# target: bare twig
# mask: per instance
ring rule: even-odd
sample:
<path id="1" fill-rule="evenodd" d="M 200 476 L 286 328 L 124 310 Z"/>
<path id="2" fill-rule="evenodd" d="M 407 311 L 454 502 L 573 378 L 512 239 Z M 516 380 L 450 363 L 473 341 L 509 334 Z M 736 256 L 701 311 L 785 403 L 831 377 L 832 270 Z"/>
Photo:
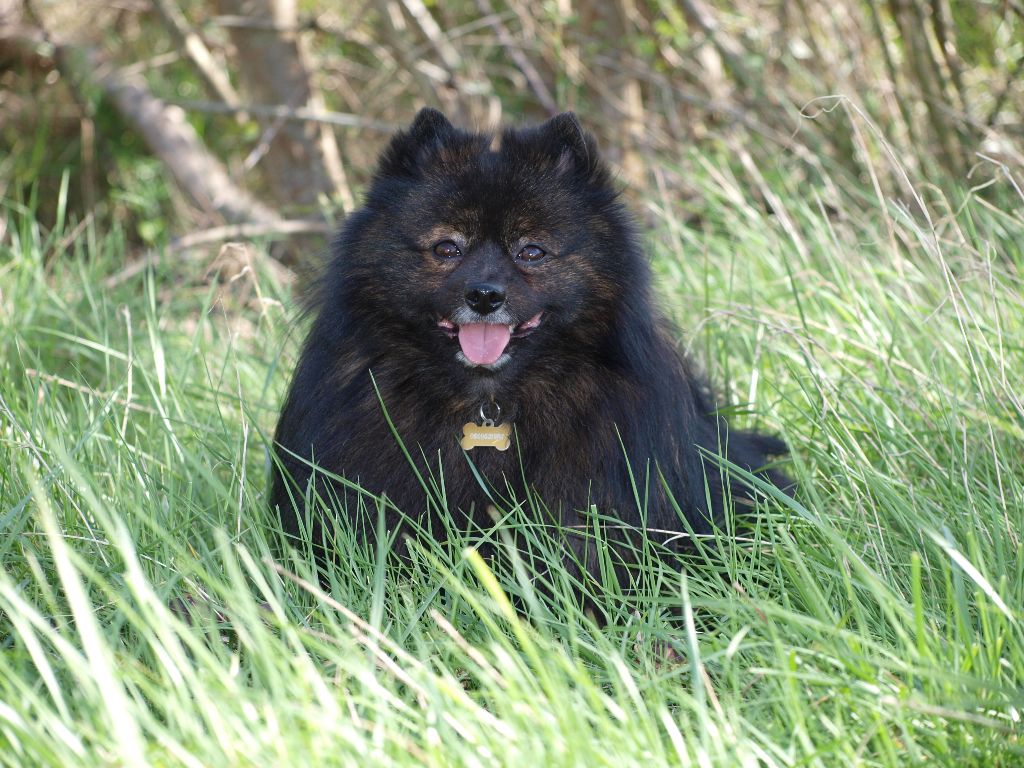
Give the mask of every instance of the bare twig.
<path id="1" fill-rule="evenodd" d="M 948 25 L 946 20 L 948 9 L 942 0 L 931 0 L 931 19 L 934 33 L 956 91 L 960 100 L 961 109 L 965 115 L 971 113 L 967 91 L 963 80 L 961 63 L 953 41 L 948 35 L 947 30 Z"/>
<path id="2" fill-rule="evenodd" d="M 247 172 L 251 171 L 270 150 L 273 139 L 278 135 L 286 121 L 285 115 L 278 115 L 263 130 L 255 147 L 249 152 L 242 164 L 242 168 Z M 279 105 L 287 109 L 295 109 L 295 103 Z"/>
<path id="3" fill-rule="evenodd" d="M 409 14 L 415 21 L 450 73 L 454 73 L 462 68 L 461 56 L 442 30 L 422 0 L 401 0 L 404 6 Z"/>
<path id="4" fill-rule="evenodd" d="M 505 48 L 515 64 L 526 79 L 531 89 L 541 105 L 550 116 L 554 116 L 560 112 L 557 103 L 537 70 L 521 48 L 516 42 L 500 16 L 496 14 L 489 0 L 477 0 L 477 6 L 482 14 L 488 19 L 491 27 L 495 33 L 501 46 Z"/>
<path id="5" fill-rule="evenodd" d="M 445 111 L 454 111 L 458 106 L 458 94 L 448 71 L 416 56 L 405 38 L 406 21 L 400 7 L 385 0 L 375 0 L 384 25 L 384 47 L 388 49 L 395 58 L 399 65 L 398 69 L 414 78 L 423 98 L 429 101 L 432 95 Z M 430 72 L 431 68 L 437 72 Z"/>
<path id="6" fill-rule="evenodd" d="M 313 30 L 320 28 L 318 20 L 314 17 L 298 20 L 294 23 L 282 23 L 274 19 L 233 14 L 219 14 L 210 19 L 211 23 L 217 26 L 228 28 L 285 33 L 292 33 Z"/>
<path id="7" fill-rule="evenodd" d="M 103 285 L 107 289 L 112 289 L 128 281 L 158 263 L 167 256 L 215 243 L 256 238 L 280 239 L 301 234 L 327 234 L 333 231 L 333 226 L 325 222 L 306 220 L 278 220 L 270 222 L 248 222 L 211 228 L 180 237 L 172 241 L 162 251 L 150 250 L 144 256 L 105 280 Z"/>
<path id="8" fill-rule="evenodd" d="M 192 28 L 174 0 L 151 0 L 154 8 L 177 39 L 188 57 L 192 61 L 210 92 L 226 103 L 232 105 L 238 105 L 240 101 L 225 72 L 219 67 L 199 34 Z"/>
<path id="9" fill-rule="evenodd" d="M 680 7 L 689 23 L 701 31 L 714 46 L 730 71 L 741 86 L 749 88 L 755 85 L 757 78 L 749 69 L 743 61 L 743 47 L 735 40 L 721 29 L 713 13 L 713 9 L 707 6 L 703 0 L 680 0 Z"/>
<path id="10" fill-rule="evenodd" d="M 904 98 L 900 91 L 899 77 L 894 58 L 891 52 L 879 10 L 875 3 L 868 3 L 867 5 L 875 37 L 881 49 L 884 65 L 889 78 L 895 102 L 903 119 L 903 122 L 911 143 L 915 145 L 919 144 L 915 124 L 908 100 Z"/>
<path id="11" fill-rule="evenodd" d="M 960 143 L 952 130 L 956 127 L 942 107 L 947 102 L 945 81 L 938 63 L 935 59 L 928 41 L 922 13 L 915 3 L 904 0 L 889 0 L 890 13 L 899 30 L 904 42 L 903 51 L 929 115 L 929 124 L 942 149 L 939 159 L 945 163 L 947 169 L 957 175 L 963 173 L 967 166 Z"/>
<path id="12" fill-rule="evenodd" d="M 1006 81 L 995 100 L 993 105 L 984 123 L 989 128 L 994 127 L 997 118 L 1003 107 L 1013 85 L 1018 82 L 1024 70 L 1024 55 L 1021 55 L 1017 60 L 1011 71 L 1008 73 Z"/>
<path id="13" fill-rule="evenodd" d="M 170 100 L 169 103 L 179 106 L 184 110 L 216 114 L 240 114 L 247 113 L 254 116 L 290 121 L 318 123 L 342 127 L 353 127 L 388 134 L 393 133 L 400 125 L 365 118 L 351 114 L 332 111 L 318 111 L 303 107 L 291 107 L 284 105 L 246 104 L 235 106 L 216 102 L 197 100 Z"/>
<path id="14" fill-rule="evenodd" d="M 279 220 L 271 222 L 251 222 L 210 228 L 179 237 L 171 241 L 165 251 L 171 254 L 219 242 L 257 238 L 280 239 L 299 234 L 329 234 L 335 229 L 333 224 L 322 221 L 298 219 L 299 220 Z"/>
<path id="15" fill-rule="evenodd" d="M 334 38 L 344 39 L 360 24 L 372 4 L 373 0 L 363 0 L 361 4 L 351 13 L 343 24 L 339 24 L 328 18 L 328 14 L 319 14 L 297 19 L 294 24 L 284 24 L 271 19 L 234 15 L 215 15 L 208 21 L 213 25 L 225 28 L 237 28 L 281 32 L 313 32 L 324 33 Z"/>

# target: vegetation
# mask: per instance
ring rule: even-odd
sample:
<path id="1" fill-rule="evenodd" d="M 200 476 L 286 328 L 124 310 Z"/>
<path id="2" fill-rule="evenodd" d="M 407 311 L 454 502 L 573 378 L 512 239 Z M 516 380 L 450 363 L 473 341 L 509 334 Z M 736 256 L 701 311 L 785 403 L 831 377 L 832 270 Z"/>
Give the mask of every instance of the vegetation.
<path id="1" fill-rule="evenodd" d="M 748 155 L 762 168 L 772 168 L 780 154 L 788 156 L 787 173 L 802 178 L 826 174 L 842 187 L 875 183 L 888 195 L 907 195 L 903 179 L 845 113 L 855 110 L 870 119 L 909 172 L 932 183 L 977 186 L 1024 162 L 1018 116 L 1024 111 L 1024 12 L 1019 0 L 891 0 L 885 3 L 823 0 L 769 3 L 648 0 L 453 0 L 373 0 L 300 4 L 292 0 L 142 0 L 80 4 L 6 0 L 0 5 L 1 141 L 12 150 L 0 164 L 0 191 L 19 200 L 38 186 L 39 214 L 50 227 L 63 171 L 69 168 L 68 213 L 121 221 L 132 241 L 152 245 L 216 224 L 267 219 L 267 206 L 283 217 L 333 221 L 352 208 L 386 137 L 424 104 L 440 107 L 456 122 L 477 127 L 536 121 L 570 108 L 593 130 L 631 189 L 663 188 L 675 199 L 697 195 L 688 178 L 696 169 L 680 148 Z M 835 206 L 833 190 L 820 188 L 825 202 Z M 186 176 L 186 158 L 203 170 Z"/>
<path id="2" fill-rule="evenodd" d="M 43 231 L 29 209 L 9 203 L 10 238 L 4 247 L 0 469 L 3 574 L 0 578 L 0 760 L 10 764 L 346 764 L 361 760 L 438 764 L 548 764 L 902 765 L 911 760 L 951 765 L 1012 765 L 1021 759 L 1019 715 L 1024 654 L 1022 407 L 1022 220 L 974 197 L 950 203 L 929 221 L 883 201 L 853 199 L 834 215 L 815 202 L 818 191 L 734 175 L 722 164 L 706 160 L 701 195 L 716 217 L 700 233 L 684 226 L 678 204 L 652 199 L 649 209 L 660 223 L 653 247 L 665 302 L 690 326 L 716 381 L 788 438 L 801 491 L 796 501 L 765 503 L 751 532 L 699 553 L 683 574 L 660 572 L 668 595 L 636 595 L 610 626 L 597 630 L 560 590 L 544 605 L 522 574 L 493 575 L 458 543 L 431 549 L 400 574 L 347 539 L 325 595 L 301 552 L 278 560 L 279 533 L 264 504 L 266 439 L 295 349 L 295 327 L 272 275 L 247 269 L 233 281 L 187 284 L 188 263 L 169 262 L 110 291 L 101 286 L 126 247 L 120 233 Z M 506 594 L 528 595 L 529 619 L 510 611 Z M 746 191 L 757 185 L 774 203 L 770 215 Z"/>
<path id="3" fill-rule="evenodd" d="M 106 95 L 67 88 L 68 75 L 33 42 L 5 73 L 4 141 L 13 148 L 0 167 L 0 765 L 413 765 L 1014 766 L 1024 762 L 1021 715 L 1024 704 L 1024 185 L 1011 115 L 1021 107 L 1019 3 L 798 4 L 799 17 L 768 6 L 643 5 L 619 33 L 575 2 L 544 3 L 534 19 L 519 2 L 484 7 L 407 2 L 367 4 L 305 27 L 326 107 L 364 118 L 335 134 L 354 200 L 382 135 L 368 125 L 404 121 L 417 101 L 473 111 L 498 101 L 512 117 L 543 115 L 544 100 L 512 55 L 525 55 L 554 101 L 596 127 L 631 186 L 632 205 L 648 226 L 660 296 L 740 423 L 779 432 L 794 449 L 789 470 L 801 486 L 795 499 L 765 498 L 748 528 L 728 527 L 696 550 L 682 572 L 651 559 L 643 564 L 660 588 L 632 595 L 604 586 L 613 621 L 598 628 L 573 601 L 570 576 L 555 569 L 548 590 L 536 590 L 532 562 L 482 563 L 472 544 L 519 526 L 538 552 L 557 548 L 557 538 L 529 526 L 529 499 L 491 531 L 421 545 L 411 563 L 397 564 L 339 531 L 339 561 L 321 584 L 306 552 L 284 550 L 277 522 L 265 505 L 267 442 L 304 327 L 278 245 L 229 243 L 213 255 L 173 237 L 223 220 L 192 205 Z M 158 15 L 126 2 L 67 44 L 129 59 L 177 50 Z M 192 110 L 188 120 L 213 158 L 238 170 L 268 125 Z M 148 88 L 168 98 L 201 100 L 190 59 L 146 67 Z M 235 63 L 223 18 L 195 2 L 182 6 L 219 61 Z M 415 10 L 423 7 L 459 53 L 459 87 L 448 93 L 429 65 L 445 61 Z M 632 146 L 613 105 L 634 86 L 614 74 L 636 74 L 645 129 Z M 282 206 L 255 175 L 231 176 L 282 217 L 310 214 Z M 28 8 L 18 35 L 33 23 L 72 38 L 49 6 Z M 341 192 L 318 196 L 320 216 L 347 204 Z M 54 80 L 29 108 L 30 84 Z M 719 85 L 711 76 L 710 50 L 725 67 Z M 713 109 L 693 94 L 717 88 Z"/>

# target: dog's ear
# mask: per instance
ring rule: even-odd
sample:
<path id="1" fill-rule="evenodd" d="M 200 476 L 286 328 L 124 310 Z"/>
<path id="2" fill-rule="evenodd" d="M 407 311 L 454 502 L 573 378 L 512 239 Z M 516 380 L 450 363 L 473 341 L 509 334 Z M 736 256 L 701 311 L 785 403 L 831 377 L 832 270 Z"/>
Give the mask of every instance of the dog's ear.
<path id="1" fill-rule="evenodd" d="M 594 137 L 584 130 L 573 112 L 564 112 L 550 119 L 539 127 L 538 131 L 545 138 L 547 145 L 553 149 L 556 154 L 556 171 L 559 176 L 574 172 L 580 172 L 587 176 L 594 174 L 602 166 Z"/>
<path id="2" fill-rule="evenodd" d="M 391 176 L 402 176 L 415 175 L 424 162 L 448 142 L 458 132 L 443 114 L 434 108 L 425 107 L 418 112 L 409 128 L 396 134 L 382 155 L 378 170 L 378 175 Z"/>
<path id="3" fill-rule="evenodd" d="M 417 113 L 408 133 L 418 142 L 422 144 L 440 140 L 455 129 L 442 112 L 431 107 L 424 107 Z"/>

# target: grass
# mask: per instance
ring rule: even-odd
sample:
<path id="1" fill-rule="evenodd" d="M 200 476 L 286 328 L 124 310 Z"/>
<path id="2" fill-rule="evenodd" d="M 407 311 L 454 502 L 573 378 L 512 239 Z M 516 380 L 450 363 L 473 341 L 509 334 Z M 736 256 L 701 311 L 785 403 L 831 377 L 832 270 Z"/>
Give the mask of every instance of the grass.
<path id="1" fill-rule="evenodd" d="M 779 431 L 793 447 L 791 472 L 802 484 L 797 500 L 765 502 L 753 529 L 740 538 L 718 535 L 717 554 L 699 550 L 683 573 L 647 561 L 660 590 L 605 599 L 623 607 L 610 625 L 597 629 L 568 597 L 568 575 L 555 570 L 548 599 L 533 589 L 527 559 L 493 571 L 460 541 L 446 547 L 424 542 L 410 566 L 396 568 L 339 530 L 340 558 L 324 594 L 304 553 L 282 556 L 276 522 L 265 508 L 265 449 L 300 336 L 286 291 L 259 267 L 230 280 L 202 279 L 198 265 L 167 258 L 148 274 L 109 289 L 103 282 L 125 262 L 122 235 L 64 223 L 44 232 L 29 207 L 4 203 L 9 231 L 0 254 L 0 765 L 607 765 L 782 766 L 1021 765 L 1024 656 L 1024 333 L 1022 201 L 1010 183 L 952 198 L 920 183 L 901 202 L 874 195 L 870 185 L 796 175 L 704 160 L 691 204 L 651 197 L 646 207 L 660 293 L 668 312 L 689 329 L 684 338 L 732 405 L 734 420 Z M 488 535 L 529 523 L 529 504 Z M 525 600 L 531 620 L 511 609 L 511 595 Z M 556 546 L 542 534 L 531 534 L 540 548 Z"/>

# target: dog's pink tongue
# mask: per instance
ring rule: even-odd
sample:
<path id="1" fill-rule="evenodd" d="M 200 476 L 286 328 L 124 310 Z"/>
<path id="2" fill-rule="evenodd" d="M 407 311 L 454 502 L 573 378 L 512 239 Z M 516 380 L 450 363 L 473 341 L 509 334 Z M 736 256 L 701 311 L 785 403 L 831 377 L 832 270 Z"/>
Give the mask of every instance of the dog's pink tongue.
<path id="1" fill-rule="evenodd" d="M 463 353 L 470 362 L 476 365 L 487 365 L 492 364 L 500 358 L 510 339 L 511 332 L 507 325 L 495 324 L 474 323 L 459 326 L 459 340 Z"/>

